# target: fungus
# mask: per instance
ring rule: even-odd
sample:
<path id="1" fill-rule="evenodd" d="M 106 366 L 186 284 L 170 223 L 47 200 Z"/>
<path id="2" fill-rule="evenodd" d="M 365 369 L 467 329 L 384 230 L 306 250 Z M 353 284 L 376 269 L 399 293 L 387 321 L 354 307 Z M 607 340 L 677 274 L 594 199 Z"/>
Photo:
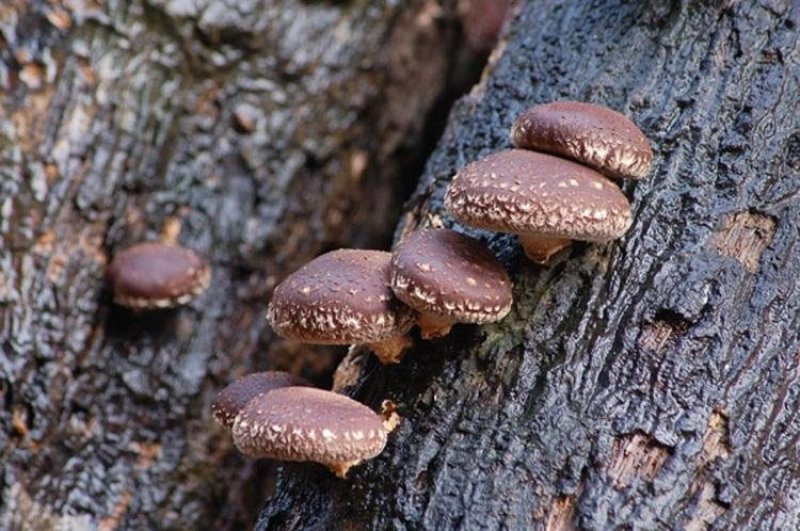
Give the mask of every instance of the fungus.
<path id="1" fill-rule="evenodd" d="M 138 310 L 170 308 L 187 303 L 206 290 L 210 282 L 211 272 L 210 266 L 194 251 L 180 246 L 149 242 L 134 245 L 116 254 L 108 267 L 108 277 L 114 293 L 114 303 Z"/>
<path id="2" fill-rule="evenodd" d="M 626 198 L 615 184 L 596 172 L 582 165 L 550 155 L 524 150 L 504 150 L 468 165 L 454 177 L 446 193 L 445 206 L 456 219 L 467 225 L 497 231 L 517 234 L 528 258 L 539 264 L 546 264 L 551 256 L 574 240 L 605 242 L 621 237 L 631 224 L 630 207 Z"/>
<path id="3" fill-rule="evenodd" d="M 412 345 L 411 339 L 406 335 L 414 323 L 413 311 L 396 299 L 389 285 L 389 263 L 392 255 L 388 252 L 343 249 L 321 255 L 290 275 L 276 287 L 266 316 L 274 330 L 283 337 L 318 344 L 366 344 L 383 363 L 398 363 L 404 350 Z"/>
<path id="4" fill-rule="evenodd" d="M 287 387 L 261 394 L 249 401 L 237 416 L 233 425 L 232 434 L 234 445 L 243 453 L 252 457 L 292 461 L 312 461 L 325 465 L 339 477 L 344 478 L 351 467 L 380 454 L 386 444 L 388 431 L 384 426 L 384 419 L 369 408 L 347 397 L 328 391 L 306 387 Z"/>
<path id="5" fill-rule="evenodd" d="M 602 106 L 572 101 L 561 101 L 534 106 L 523 112 L 515 121 L 511 130 L 511 139 L 516 147 L 545 151 L 575 160 L 611 177 L 626 177 L 636 179 L 646 176 L 652 163 L 653 153 L 649 141 L 635 124 L 622 114 Z"/>
<path id="6" fill-rule="evenodd" d="M 420 327 L 422 338 L 427 339 L 446 335 L 454 323 L 470 323 L 481 324 L 500 320 L 509 312 L 512 305 L 511 282 L 503 266 L 485 245 L 477 240 L 448 229 L 423 230 L 412 234 L 397 246 L 392 255 L 391 270 L 391 286 L 398 299 L 417 311 L 417 323 Z"/>
<path id="7" fill-rule="evenodd" d="M 228 385 L 219 393 L 212 405 L 212 410 L 215 420 L 228 430 L 232 427 L 235 418 L 238 414 L 250 400 L 263 393 L 284 387 L 299 386 L 312 387 L 312 384 L 303 378 L 285 372 L 275 371 L 266 371 L 247 375 Z"/>

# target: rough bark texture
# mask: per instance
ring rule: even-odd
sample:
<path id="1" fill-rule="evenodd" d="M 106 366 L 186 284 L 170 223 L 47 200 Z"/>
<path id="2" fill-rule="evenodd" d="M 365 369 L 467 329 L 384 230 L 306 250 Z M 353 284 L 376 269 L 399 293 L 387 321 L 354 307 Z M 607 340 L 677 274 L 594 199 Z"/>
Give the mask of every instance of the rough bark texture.
<path id="1" fill-rule="evenodd" d="M 623 186 L 634 207 L 634 226 L 622 240 L 606 245 L 575 245 L 549 269 L 525 261 L 513 237 L 481 233 L 505 261 L 515 281 L 515 308 L 502 323 L 478 328 L 461 326 L 447 339 L 422 343 L 398 366 L 380 367 L 368 358 L 351 393 L 374 407 L 385 397 L 396 401 L 404 418 L 381 457 L 352 470 L 347 480 L 338 480 L 316 465 L 287 465 L 259 520 L 258 529 L 692 529 L 800 529 L 800 467 L 798 455 L 800 396 L 800 252 L 797 223 L 800 214 L 800 4 L 790 1 L 623 1 L 567 2 L 543 0 L 524 4 L 495 55 L 484 82 L 458 104 L 405 217 L 400 232 L 431 223 L 453 224 L 442 208 L 442 194 L 453 173 L 472 160 L 509 145 L 508 130 L 515 116 L 530 104 L 568 98 L 605 104 L 632 117 L 652 140 L 657 158 L 650 178 Z"/>
<path id="2" fill-rule="evenodd" d="M 306 348 L 275 341 L 262 316 L 274 282 L 322 250 L 345 245 L 382 246 L 396 223 L 403 192 L 411 193 L 416 179 L 405 170 L 430 110 L 444 89 L 455 36 L 455 7 L 421 0 L 329 2 L 234 0 L 110 0 L 104 3 L 79 0 L 1 0 L 0 5 L 0 529 L 222 528 L 253 524 L 269 467 L 240 459 L 211 418 L 209 404 L 222 385 L 255 368 L 288 367 L 308 375 L 318 371 Z M 182 243 L 210 257 L 214 270 L 211 291 L 186 309 L 139 316 L 112 306 L 104 285 L 104 266 L 114 251 L 132 243 L 177 234 Z M 331 365 L 329 353 L 317 365 Z"/>

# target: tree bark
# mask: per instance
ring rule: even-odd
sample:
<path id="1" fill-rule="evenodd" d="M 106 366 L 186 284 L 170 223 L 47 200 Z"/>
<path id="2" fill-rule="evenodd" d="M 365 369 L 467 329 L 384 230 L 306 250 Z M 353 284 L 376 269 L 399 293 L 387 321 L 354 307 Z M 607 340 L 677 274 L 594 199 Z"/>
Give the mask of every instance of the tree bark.
<path id="1" fill-rule="evenodd" d="M 502 323 L 480 327 L 458 326 L 447 339 L 421 343 L 397 366 L 379 367 L 372 358 L 351 358 L 363 366 L 350 393 L 375 408 L 384 397 L 396 401 L 403 420 L 381 456 L 358 467 L 344 481 L 311 464 L 286 464 L 260 518 L 257 529 L 800 529 L 800 471 L 798 463 L 800 364 L 800 248 L 797 244 L 800 209 L 800 3 L 789 1 L 569 2 L 542 0 L 525 3 L 498 47 L 483 82 L 458 104 L 401 223 L 398 235 L 431 224 L 455 225 L 441 204 L 450 176 L 470 161 L 509 146 L 508 132 L 515 115 L 532 104 L 562 99 L 588 100 L 622 111 L 639 124 L 652 141 L 657 158 L 649 178 L 622 187 L 632 201 L 634 224 L 624 239 L 607 244 L 575 245 L 547 269 L 526 262 L 514 237 L 478 232 L 507 264 L 515 284 L 515 307 Z"/>
<path id="2" fill-rule="evenodd" d="M 209 404 L 221 387 L 238 376 L 257 369 L 285 367 L 312 377 L 333 363 L 335 350 L 311 350 L 275 340 L 263 317 L 269 293 L 277 281 L 320 251 L 346 245 L 384 247 L 414 181 L 409 173 L 431 110 L 446 89 L 450 60 L 457 36 L 454 5 L 423 1 L 375 2 L 112 0 L 107 2 L 7 0 L 0 1 L 0 529 L 239 528 L 254 522 L 270 467 L 242 460 L 210 417 Z M 186 309 L 137 315 L 113 306 L 104 288 L 104 267 L 115 249 L 170 234 L 209 257 L 214 271 L 210 291 Z"/>

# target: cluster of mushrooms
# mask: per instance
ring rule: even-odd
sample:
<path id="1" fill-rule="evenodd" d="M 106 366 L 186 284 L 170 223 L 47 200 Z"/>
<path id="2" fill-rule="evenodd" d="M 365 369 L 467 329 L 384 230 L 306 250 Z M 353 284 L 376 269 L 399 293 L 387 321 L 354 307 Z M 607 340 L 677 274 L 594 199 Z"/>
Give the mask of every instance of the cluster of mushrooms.
<path id="1" fill-rule="evenodd" d="M 482 324 L 501 320 L 512 309 L 512 284 L 504 268 L 491 251 L 478 240 L 448 229 L 425 229 L 410 234 L 391 251 L 341 249 L 321 255 L 287 277 L 276 287 L 266 315 L 271 326 L 280 336 L 313 344 L 365 345 L 385 364 L 400 362 L 404 351 L 414 344 L 409 333 L 416 323 L 424 340 L 447 335 L 454 323 Z M 445 207 L 456 220 L 468 226 L 517 234 L 527 257 L 543 265 L 573 240 L 605 242 L 621 237 L 631 224 L 630 205 L 620 188 L 607 177 L 642 178 L 648 173 L 653 155 L 648 140 L 628 118 L 607 108 L 579 102 L 558 102 L 531 107 L 517 118 L 510 134 L 516 149 L 500 151 L 468 165 L 454 177 L 445 195 Z M 230 433 L 237 449 L 253 457 L 321 463 L 343 478 L 349 468 L 380 453 L 399 418 L 386 403 L 381 414 L 339 393 L 313 388 L 307 381 L 283 372 L 254 373 L 224 388 L 212 406 L 214 416 Z M 116 255 L 109 272 L 117 303 L 137 309 L 164 308 L 187 302 L 209 285 L 210 267 L 192 251 L 177 246 L 149 243 L 135 246 Z"/>
<path id="2" fill-rule="evenodd" d="M 517 234 L 526 256 L 535 263 L 546 265 L 552 256 L 575 240 L 591 242 L 607 242 L 621 237 L 631 225 L 630 204 L 618 186 L 606 177 L 639 179 L 648 174 L 653 155 L 649 142 L 642 132 L 624 115 L 598 105 L 566 101 L 534 106 L 521 114 L 512 126 L 510 138 L 517 149 L 504 150 L 468 165 L 455 176 L 447 191 L 445 204 L 450 213 L 463 224 L 490 230 Z"/>

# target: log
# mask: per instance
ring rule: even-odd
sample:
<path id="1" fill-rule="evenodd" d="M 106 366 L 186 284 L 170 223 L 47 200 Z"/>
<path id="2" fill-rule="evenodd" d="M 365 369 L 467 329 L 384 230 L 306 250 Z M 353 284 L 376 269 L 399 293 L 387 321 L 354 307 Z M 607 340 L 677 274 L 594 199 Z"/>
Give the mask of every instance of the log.
<path id="1" fill-rule="evenodd" d="M 368 2 L 114 0 L 107 2 L 4 0 L 0 3 L 0 529 L 115 529 L 196 528 L 237 529 L 255 522 L 271 467 L 242 460 L 211 416 L 209 405 L 218 391 L 234 378 L 257 369 L 285 368 L 325 382 L 342 349 L 309 349 L 276 340 L 263 319 L 269 294 L 278 280 L 323 250 L 343 246 L 385 247 L 406 196 L 413 190 L 429 116 L 448 89 L 449 64 L 457 39 L 455 6 L 416 0 L 386 3 Z M 138 315 L 113 306 L 104 281 L 104 268 L 114 252 L 137 241 L 174 238 L 208 257 L 214 269 L 210 292 L 185 309 Z"/>
<path id="2" fill-rule="evenodd" d="M 460 326 L 445 340 L 422 342 L 398 366 L 380 367 L 370 358 L 349 358 L 349 366 L 359 366 L 348 392 L 376 409 L 382 399 L 394 400 L 403 419 L 382 455 L 352 470 L 345 481 L 312 464 L 285 464 L 256 529 L 800 529 L 800 474 L 798 470 L 800 339 L 798 332 L 800 257 L 797 222 L 800 212 L 800 4 L 789 1 L 568 2 L 545 0 L 522 3 L 478 86 L 457 104 L 396 234 L 431 225 L 456 226 L 441 204 L 450 177 L 468 162 L 509 146 L 508 131 L 516 115 L 532 104 L 570 98 L 606 105 L 631 117 L 651 139 L 657 157 L 649 179 L 622 186 L 632 203 L 634 223 L 628 234 L 616 243 L 574 245 L 548 268 L 526 262 L 514 237 L 467 230 L 484 238 L 507 265 L 515 284 L 515 309 L 502 323 L 480 327 Z"/>

